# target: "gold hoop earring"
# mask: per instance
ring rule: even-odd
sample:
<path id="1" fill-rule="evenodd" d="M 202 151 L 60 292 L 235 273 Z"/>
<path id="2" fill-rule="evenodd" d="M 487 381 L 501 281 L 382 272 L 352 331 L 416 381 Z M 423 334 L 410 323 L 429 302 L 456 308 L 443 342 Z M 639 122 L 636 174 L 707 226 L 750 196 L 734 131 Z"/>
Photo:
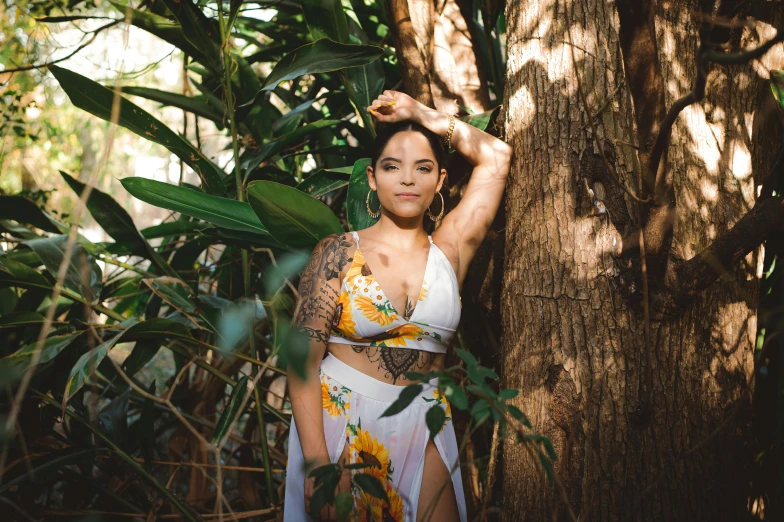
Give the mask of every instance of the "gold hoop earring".
<path id="1" fill-rule="evenodd" d="M 366 203 L 367 211 L 371 218 L 376 219 L 380 216 L 380 212 L 381 206 L 380 204 L 379 207 L 377 211 L 373 212 L 370 207 L 370 195 L 374 191 L 370 188 L 366 198 Z"/>
<path id="2" fill-rule="evenodd" d="M 436 193 L 441 197 L 442 207 L 440 212 L 437 217 L 436 215 L 435 218 L 429 208 L 427 209 L 426 213 L 431 220 L 435 222 L 442 218 L 442 217 L 444 213 L 445 207 L 443 195 L 439 192 Z"/>

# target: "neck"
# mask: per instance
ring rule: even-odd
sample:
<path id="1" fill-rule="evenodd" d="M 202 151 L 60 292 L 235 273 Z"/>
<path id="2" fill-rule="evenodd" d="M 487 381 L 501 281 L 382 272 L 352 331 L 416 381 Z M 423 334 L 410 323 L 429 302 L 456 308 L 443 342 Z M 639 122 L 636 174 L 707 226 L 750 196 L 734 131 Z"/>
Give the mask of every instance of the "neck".
<path id="1" fill-rule="evenodd" d="M 427 238 L 427 234 L 423 227 L 422 222 L 423 216 L 403 217 L 388 214 L 383 211 L 378 222 L 372 227 L 377 234 L 382 238 L 384 243 L 390 243 L 395 245 L 401 250 L 409 250 L 418 248 Z"/>

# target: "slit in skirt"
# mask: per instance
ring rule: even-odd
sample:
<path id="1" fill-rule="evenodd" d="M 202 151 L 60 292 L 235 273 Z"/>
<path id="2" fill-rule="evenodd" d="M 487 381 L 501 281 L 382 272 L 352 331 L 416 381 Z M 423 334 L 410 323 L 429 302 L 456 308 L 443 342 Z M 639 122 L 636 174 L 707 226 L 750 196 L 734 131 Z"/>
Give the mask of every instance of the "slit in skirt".
<path id="1" fill-rule="evenodd" d="M 349 463 L 372 463 L 372 466 L 352 471 L 352 473 L 368 473 L 378 478 L 385 486 L 390 503 L 375 500 L 352 483 L 353 504 L 363 515 L 362 520 L 392 520 L 399 522 L 415 522 L 423 472 L 425 450 L 430 437 L 424 416 L 435 403 L 445 409 L 446 421 L 433 441 L 447 469 L 455 468 L 451 476 L 461 522 L 467 522 L 466 505 L 459 463 L 458 445 L 451 417 L 451 408 L 446 398 L 437 391 L 438 377 L 423 385 L 423 390 L 401 413 L 388 417 L 379 417 L 394 402 L 405 387 L 389 384 L 362 373 L 328 353 L 321 363 L 319 372 L 322 394 L 322 410 L 325 438 L 331 462 L 337 462 L 343 452 L 344 446 L 349 445 Z M 283 515 L 284 522 L 309 522 L 314 520 L 304 509 L 304 459 L 295 422 L 292 415 L 288 443 L 288 454 Z M 370 508 L 371 519 L 364 516 Z"/>

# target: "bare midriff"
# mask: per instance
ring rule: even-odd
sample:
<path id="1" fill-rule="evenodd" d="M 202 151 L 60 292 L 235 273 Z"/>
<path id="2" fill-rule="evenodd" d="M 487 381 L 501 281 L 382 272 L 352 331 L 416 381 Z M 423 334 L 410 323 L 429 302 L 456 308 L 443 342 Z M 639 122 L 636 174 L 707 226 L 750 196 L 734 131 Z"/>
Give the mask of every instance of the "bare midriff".
<path id="1" fill-rule="evenodd" d="M 418 382 L 407 379 L 404 373 L 410 371 L 422 373 L 433 371 L 439 371 L 444 368 L 445 354 L 407 348 L 391 347 L 364 346 L 339 343 L 329 343 L 326 351 L 340 360 L 364 374 L 384 382 L 395 385 L 404 386 Z"/>

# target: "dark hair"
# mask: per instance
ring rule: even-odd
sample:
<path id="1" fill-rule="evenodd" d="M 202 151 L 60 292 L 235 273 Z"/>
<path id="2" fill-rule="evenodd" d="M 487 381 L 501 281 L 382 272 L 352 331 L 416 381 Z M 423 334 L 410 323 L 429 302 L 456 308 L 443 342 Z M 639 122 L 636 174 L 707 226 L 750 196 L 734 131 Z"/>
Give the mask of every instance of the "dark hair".
<path id="1" fill-rule="evenodd" d="M 377 163 L 381 154 L 389 141 L 395 134 L 405 131 L 415 131 L 420 133 L 427 138 L 437 163 L 438 172 L 446 166 L 446 157 L 443 144 L 440 138 L 437 134 L 420 124 L 412 120 L 403 120 L 392 123 L 383 123 L 379 124 L 376 138 L 373 145 L 373 149 L 371 159 L 371 165 L 375 171 Z"/>

